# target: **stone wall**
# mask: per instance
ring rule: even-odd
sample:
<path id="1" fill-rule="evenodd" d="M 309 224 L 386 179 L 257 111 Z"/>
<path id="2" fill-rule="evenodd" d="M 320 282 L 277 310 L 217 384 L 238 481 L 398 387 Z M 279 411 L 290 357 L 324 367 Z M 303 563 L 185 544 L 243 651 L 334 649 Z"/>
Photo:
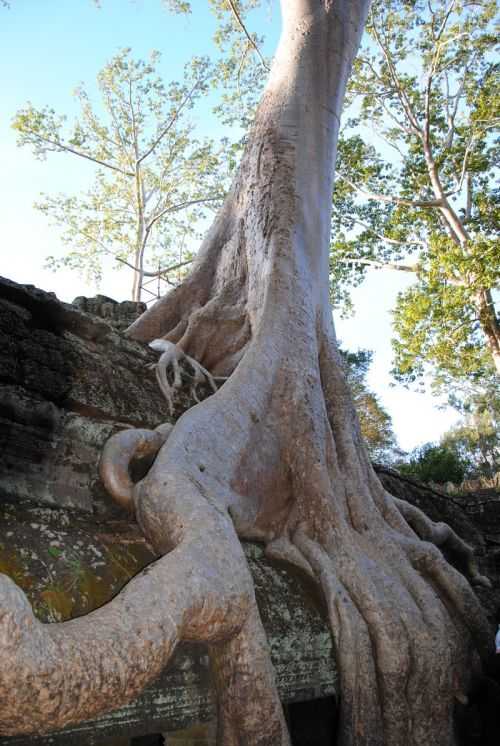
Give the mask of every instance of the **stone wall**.
<path id="1" fill-rule="evenodd" d="M 147 347 L 125 338 L 106 322 L 58 301 L 54 295 L 2 279 L 0 283 L 0 448 L 2 455 L 0 463 L 0 497 L 8 501 L 30 500 L 39 504 L 65 506 L 88 512 L 116 515 L 118 511 L 104 491 L 97 477 L 97 466 L 102 446 L 112 433 L 123 427 L 153 427 L 168 419 L 168 410 L 156 383 L 154 373 L 146 367 L 157 360 L 157 355 Z"/>

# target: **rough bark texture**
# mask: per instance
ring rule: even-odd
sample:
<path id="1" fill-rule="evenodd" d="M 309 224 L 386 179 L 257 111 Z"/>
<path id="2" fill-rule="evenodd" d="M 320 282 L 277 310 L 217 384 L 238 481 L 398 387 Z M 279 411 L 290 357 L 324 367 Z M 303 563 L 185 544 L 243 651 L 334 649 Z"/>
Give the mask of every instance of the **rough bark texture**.
<path id="1" fill-rule="evenodd" d="M 268 556 L 294 564 L 320 585 L 327 605 L 341 681 L 341 745 L 453 744 L 453 696 L 465 689 L 473 647 L 487 654 L 491 637 L 482 610 L 466 578 L 447 563 L 437 546 L 447 546 L 463 556 L 471 578 L 480 581 L 469 549 L 446 524 L 433 524 L 420 510 L 386 493 L 368 461 L 342 370 L 328 304 L 329 207 L 339 116 L 346 82 L 369 4 L 364 0 L 288 0 L 282 3 L 284 33 L 236 181 L 185 282 L 132 325 L 130 336 L 146 342 L 163 336 L 215 375 L 230 377 L 217 393 L 189 411 L 176 423 L 146 476 L 132 490 L 122 464 L 147 446 L 158 447 L 158 431 L 118 434 L 119 456 L 112 443 L 103 464 L 106 481 L 119 500 L 123 486 L 143 532 L 161 559 L 132 581 L 112 602 L 80 620 L 45 627 L 35 621 L 25 598 L 12 582 L 2 577 L 3 608 L 0 629 L 2 655 L 0 729 L 8 733 L 54 728 L 130 700 L 166 664 L 180 640 L 207 642 L 217 683 L 220 743 L 226 746 L 284 746 L 289 742 L 251 580 L 239 538 L 263 541 Z"/>

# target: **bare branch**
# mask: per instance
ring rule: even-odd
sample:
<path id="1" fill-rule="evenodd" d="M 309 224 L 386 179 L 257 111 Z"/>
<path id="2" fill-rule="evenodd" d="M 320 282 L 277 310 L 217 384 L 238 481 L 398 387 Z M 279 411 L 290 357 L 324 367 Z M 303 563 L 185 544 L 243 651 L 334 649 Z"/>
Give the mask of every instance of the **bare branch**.
<path id="1" fill-rule="evenodd" d="M 395 141 L 392 141 L 389 137 L 385 135 L 381 129 L 374 126 L 374 130 L 379 138 L 388 146 L 395 150 L 401 158 L 403 163 L 405 159 L 405 155 L 402 149 L 398 145 Z"/>
<path id="2" fill-rule="evenodd" d="M 241 89 L 240 85 L 241 75 L 248 53 L 251 48 L 250 44 L 247 42 L 244 52 L 242 56 L 238 67 L 237 78 L 237 85 L 238 95 L 241 99 Z"/>
<path id="3" fill-rule="evenodd" d="M 448 126 L 448 130 L 443 148 L 446 149 L 451 148 L 455 132 L 455 122 L 459 104 L 465 89 L 465 82 L 468 69 L 466 66 L 462 80 L 456 93 L 454 96 L 449 96 L 449 89 L 448 76 L 446 73 L 446 83 L 447 89 L 445 99 L 446 110 Z M 450 111 L 449 103 L 453 100 L 454 102 L 452 111 Z"/>
<path id="4" fill-rule="evenodd" d="M 358 264 L 370 266 L 381 269 L 390 269 L 410 273 L 416 274 L 421 266 L 417 263 L 412 265 L 407 265 L 398 263 L 386 262 L 361 258 L 351 257 L 347 257 L 336 260 L 343 264 Z"/>
<path id="5" fill-rule="evenodd" d="M 413 200 L 390 195 L 385 195 L 368 191 L 353 182 L 342 174 L 337 171 L 336 176 L 348 184 L 352 188 L 359 193 L 370 199 L 387 203 L 425 209 L 438 208 L 442 206 L 442 200 Z"/>
<path id="6" fill-rule="evenodd" d="M 467 165 L 469 156 L 472 149 L 476 140 L 476 136 L 474 134 L 470 139 L 468 144 L 465 150 L 461 170 L 460 176 L 457 183 L 457 192 L 460 192 L 462 189 L 464 181 L 467 171 Z"/>
<path id="7" fill-rule="evenodd" d="M 337 259 L 338 262 L 344 264 L 357 264 L 371 266 L 377 269 L 388 269 L 407 273 L 418 274 L 422 267 L 421 263 L 418 262 L 410 265 L 393 262 L 387 262 L 379 260 L 372 260 L 363 258 L 351 257 L 345 257 L 341 259 Z M 456 278 L 446 277 L 445 281 L 449 284 L 457 287 L 467 285 L 464 281 Z"/>
<path id="8" fill-rule="evenodd" d="M 23 132 L 27 132 L 42 142 L 46 143 L 62 150 L 73 154 L 109 169 L 120 173 L 126 176 L 133 177 L 134 173 L 123 170 L 119 167 L 84 153 L 60 141 L 45 137 L 34 131 L 26 128 L 21 131 Z"/>
<path id="9" fill-rule="evenodd" d="M 222 200 L 224 195 L 218 195 L 216 196 L 203 198 L 187 201 L 166 207 L 162 210 L 149 221 L 146 227 L 148 231 L 154 224 L 166 214 L 184 209 L 192 205 Z"/>
<path id="10" fill-rule="evenodd" d="M 270 69 L 265 60 L 258 46 L 252 37 L 249 33 L 241 17 L 233 0 L 227 0 L 229 6 L 235 18 L 237 23 L 245 35 L 248 41 L 254 50 L 257 54 L 264 69 L 269 72 Z"/>
<path id="11" fill-rule="evenodd" d="M 113 253 L 102 240 L 82 229 L 77 228 L 76 231 L 90 241 L 97 243 L 103 250 L 107 254 L 120 263 L 136 272 L 140 271 L 139 269 L 129 262 Z M 190 259 L 152 271 L 143 270 L 142 274 L 145 277 L 156 277 L 159 275 L 164 275 L 181 268 L 190 264 L 194 260 Z"/>
<path id="12" fill-rule="evenodd" d="M 354 219 L 354 222 L 367 230 L 371 231 L 375 236 L 384 242 L 393 245 L 400 245 L 404 246 L 413 245 L 417 245 L 426 248 L 429 246 L 425 241 L 417 239 L 413 240 L 398 240 L 390 238 L 384 235 L 379 233 L 373 229 L 370 225 L 358 219 Z"/>
<path id="13" fill-rule="evenodd" d="M 138 136 L 136 119 L 135 112 L 133 104 L 132 85 L 132 81 L 133 80 L 129 79 L 129 105 L 132 123 L 133 140 L 134 148 L 134 152 L 137 166 L 139 164 L 138 145 Z"/>
<path id="14" fill-rule="evenodd" d="M 165 136 L 171 129 L 179 117 L 180 114 L 183 109 L 189 102 L 197 89 L 205 79 L 205 78 L 200 77 L 188 92 L 177 108 L 174 114 L 144 154 L 138 158 L 137 163 L 139 164 L 147 158 L 156 148 Z"/>
<path id="15" fill-rule="evenodd" d="M 427 77 L 424 101 L 424 124 L 422 133 L 424 144 L 424 148 L 426 151 L 426 155 L 433 160 L 432 158 L 430 138 L 430 101 L 433 76 L 432 68 Z"/>
<path id="16" fill-rule="evenodd" d="M 440 39 L 445 30 L 450 16 L 456 4 L 456 0 L 451 0 L 450 4 L 445 12 L 441 25 L 436 37 L 436 42 L 439 42 Z"/>
<path id="17" fill-rule="evenodd" d="M 383 99 L 380 99 L 379 102 L 383 109 L 386 113 L 400 130 L 409 136 L 413 133 L 413 129 L 404 125 L 386 105 Z"/>
<path id="18" fill-rule="evenodd" d="M 464 223 L 470 220 L 472 215 L 473 193 L 473 188 L 472 177 L 470 173 L 467 174 L 466 191 L 466 207 Z"/>
<path id="19" fill-rule="evenodd" d="M 176 264 L 165 267 L 154 272 L 144 272 L 144 275 L 148 277 L 154 277 L 158 275 L 166 275 L 170 272 L 177 270 L 192 263 L 194 259 L 190 259 L 180 262 L 176 263 Z"/>

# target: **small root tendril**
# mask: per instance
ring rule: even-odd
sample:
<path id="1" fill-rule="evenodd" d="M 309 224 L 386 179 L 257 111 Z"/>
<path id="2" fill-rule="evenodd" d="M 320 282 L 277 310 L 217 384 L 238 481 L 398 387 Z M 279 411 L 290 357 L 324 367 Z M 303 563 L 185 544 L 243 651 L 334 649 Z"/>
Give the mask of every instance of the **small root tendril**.
<path id="1" fill-rule="evenodd" d="M 147 366 L 151 369 L 154 369 L 159 386 L 168 404 L 170 415 L 174 415 L 174 398 L 175 392 L 183 388 L 186 382 L 189 388 L 189 397 L 197 403 L 200 403 L 197 387 L 201 385 L 208 386 L 214 394 L 217 390 L 217 381 L 222 383 L 225 379 L 215 379 L 210 372 L 194 359 L 185 353 L 178 345 L 164 339 L 155 339 L 148 345 L 154 350 L 162 353 L 157 363 Z"/>

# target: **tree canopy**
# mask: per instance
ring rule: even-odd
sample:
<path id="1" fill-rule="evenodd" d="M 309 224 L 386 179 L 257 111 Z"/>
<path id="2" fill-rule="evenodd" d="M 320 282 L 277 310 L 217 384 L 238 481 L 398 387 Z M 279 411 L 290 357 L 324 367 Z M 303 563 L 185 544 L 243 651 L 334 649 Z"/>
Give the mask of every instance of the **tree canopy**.
<path id="1" fill-rule="evenodd" d="M 489 478 L 495 476 L 500 470 L 500 399 L 495 381 L 490 381 L 488 385 L 484 385 L 480 388 L 476 388 L 456 403 L 462 414 L 461 422 L 444 434 L 441 439 L 442 444 L 456 453 L 467 466 L 466 476 L 475 478 L 483 476 Z"/>
<path id="2" fill-rule="evenodd" d="M 369 16 L 364 43 L 355 63 L 349 87 L 349 116 L 340 141 L 334 201 L 331 265 L 337 298 L 345 297 L 347 285 L 360 283 L 371 267 L 410 272 L 416 281 L 398 297 L 394 318 L 395 376 L 405 382 L 412 382 L 431 370 L 437 385 L 469 377 L 482 378 L 496 365 L 499 370 L 499 327 L 494 305 L 494 292 L 499 280 L 500 254 L 498 239 L 499 194 L 495 184 L 498 145 L 493 133 L 498 124 L 498 67 L 494 61 L 496 3 L 492 0 L 471 3 L 458 0 L 414 1 L 374 0 Z"/>
<path id="3" fill-rule="evenodd" d="M 458 454 L 456 450 L 444 444 L 427 443 L 412 452 L 408 461 L 397 465 L 398 471 L 426 483 L 430 482 L 440 484 L 451 482 L 455 484 L 462 482 L 467 470 L 467 462 L 463 456 Z"/>
<path id="4" fill-rule="evenodd" d="M 13 124 L 18 133 L 18 145 L 30 146 L 39 159 L 55 152 L 89 161 L 95 166 L 92 185 L 84 195 L 46 195 L 36 206 L 63 229 L 63 238 L 68 247 L 67 253 L 60 259 L 48 258 L 54 268 L 62 264 L 96 279 L 100 277 L 103 258 L 112 257 L 121 265 L 132 269 L 132 299 L 139 300 L 145 279 L 158 276 L 171 283 L 180 278 L 178 273 L 190 260 L 190 239 L 200 237 L 200 220 L 220 204 L 226 190 L 231 160 L 227 142 L 197 138 L 190 114 L 197 101 L 207 92 L 214 71 L 208 60 L 195 58 L 186 66 L 184 80 L 166 83 L 157 75 L 158 52 L 153 52 L 149 61 L 134 60 L 128 48 L 114 56 L 97 76 L 101 100 L 96 107 L 82 84 L 74 91 L 82 111 L 70 129 L 65 117 L 47 106 L 39 111 L 29 104 L 16 115 Z"/>

